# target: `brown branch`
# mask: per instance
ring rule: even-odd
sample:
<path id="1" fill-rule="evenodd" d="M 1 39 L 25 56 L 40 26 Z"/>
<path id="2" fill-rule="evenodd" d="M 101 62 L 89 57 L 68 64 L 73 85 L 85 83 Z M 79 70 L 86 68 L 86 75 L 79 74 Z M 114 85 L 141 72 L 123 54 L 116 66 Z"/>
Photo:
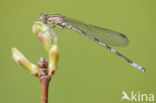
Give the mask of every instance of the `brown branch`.
<path id="1" fill-rule="evenodd" d="M 40 80 L 41 90 L 41 103 L 48 103 L 48 88 L 50 80 L 51 80 L 49 76 L 42 76 L 38 79 Z"/>
<path id="2" fill-rule="evenodd" d="M 40 68 L 40 77 L 39 77 L 41 88 L 41 103 L 48 103 L 48 91 L 49 83 L 51 79 L 51 78 L 48 74 L 48 69 L 47 71 L 48 66 L 48 62 L 42 57 L 41 57 L 39 62 L 38 65 Z"/>

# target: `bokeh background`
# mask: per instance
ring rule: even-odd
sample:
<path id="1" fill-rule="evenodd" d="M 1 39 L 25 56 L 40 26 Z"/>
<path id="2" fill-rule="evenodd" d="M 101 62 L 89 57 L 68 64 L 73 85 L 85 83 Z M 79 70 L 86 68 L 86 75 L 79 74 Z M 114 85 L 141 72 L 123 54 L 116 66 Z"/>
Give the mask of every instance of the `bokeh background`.
<path id="1" fill-rule="evenodd" d="M 49 103 L 121 103 L 122 91 L 126 91 L 130 95 L 131 91 L 150 94 L 149 93 L 156 95 L 156 29 L 156 0 L 1 0 L 0 3 L 0 74 L 0 103 L 40 103 L 40 89 L 39 80 L 31 75 L 25 70 L 14 62 L 11 56 L 11 51 L 12 47 L 16 47 L 31 61 L 36 64 L 40 57 L 42 56 L 47 58 L 47 54 L 38 39 L 32 35 L 32 24 L 39 19 L 40 13 L 44 12 L 53 14 L 57 13 L 83 21 L 87 23 L 96 25 L 121 32 L 127 35 L 130 41 L 129 47 L 112 47 L 137 63 L 147 68 L 147 73 L 142 73 L 134 68 L 122 59 L 96 43 L 76 32 L 65 29 L 58 33 L 60 54 L 59 62 L 57 71 L 50 84 L 49 93 Z"/>

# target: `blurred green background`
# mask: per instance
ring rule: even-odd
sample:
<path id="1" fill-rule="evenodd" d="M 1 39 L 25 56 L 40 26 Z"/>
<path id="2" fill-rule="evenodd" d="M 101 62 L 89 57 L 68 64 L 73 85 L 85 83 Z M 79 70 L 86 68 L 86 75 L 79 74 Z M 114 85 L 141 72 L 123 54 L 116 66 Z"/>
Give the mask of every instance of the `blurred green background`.
<path id="1" fill-rule="evenodd" d="M 18 49 L 30 60 L 36 64 L 40 57 L 42 56 L 47 58 L 47 54 L 38 39 L 32 35 L 32 24 L 39 19 L 40 12 L 53 13 L 57 13 L 83 21 L 87 23 L 96 25 L 102 27 L 121 32 L 127 35 L 130 41 L 129 47 L 112 47 L 137 63 L 147 68 L 147 73 L 142 73 L 134 68 L 122 59 L 103 47 L 76 32 L 65 29 L 58 33 L 59 37 L 59 41 L 60 57 L 57 71 L 50 84 L 49 93 L 49 103 L 121 103 L 122 91 L 126 91 L 129 95 L 131 91 L 145 93 L 152 93 L 156 95 L 156 45 L 156 1 L 154 0 L 1 0 L 0 3 L 0 43 L 0 58 L 1 56 L 0 69 L 1 73 L 0 78 L 0 103 L 40 103 L 40 89 L 39 80 L 31 75 L 25 70 L 14 62 L 11 56 L 11 51 L 12 47 L 16 47 Z"/>

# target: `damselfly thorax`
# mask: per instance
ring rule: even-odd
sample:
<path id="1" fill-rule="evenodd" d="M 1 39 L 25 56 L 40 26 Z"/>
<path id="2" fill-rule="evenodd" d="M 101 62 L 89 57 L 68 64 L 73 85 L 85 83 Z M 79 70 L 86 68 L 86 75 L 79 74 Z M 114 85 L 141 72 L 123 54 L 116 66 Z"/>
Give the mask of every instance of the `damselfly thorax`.
<path id="1" fill-rule="evenodd" d="M 71 29 L 72 27 L 72 26 L 65 22 L 64 17 L 62 15 L 58 14 L 50 14 L 52 15 L 41 14 L 43 18 L 44 15 L 46 19 L 46 22 L 51 23 L 53 25 L 58 25 L 62 27 L 65 27 Z"/>

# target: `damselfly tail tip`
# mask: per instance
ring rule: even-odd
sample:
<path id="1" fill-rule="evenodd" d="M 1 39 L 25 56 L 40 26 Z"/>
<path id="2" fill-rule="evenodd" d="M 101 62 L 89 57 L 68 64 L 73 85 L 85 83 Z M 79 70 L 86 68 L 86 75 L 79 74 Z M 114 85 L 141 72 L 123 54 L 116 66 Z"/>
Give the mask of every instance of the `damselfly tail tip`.
<path id="1" fill-rule="evenodd" d="M 146 71 L 146 69 L 145 68 L 140 66 L 139 68 L 138 66 L 138 69 L 145 73 Z"/>
<path id="2" fill-rule="evenodd" d="M 142 70 L 145 74 L 146 70 L 145 67 L 144 69 L 143 67 Z"/>
<path id="3" fill-rule="evenodd" d="M 144 67 L 140 66 L 137 64 L 133 62 L 130 64 L 137 69 L 143 72 L 146 72 L 146 69 Z"/>

